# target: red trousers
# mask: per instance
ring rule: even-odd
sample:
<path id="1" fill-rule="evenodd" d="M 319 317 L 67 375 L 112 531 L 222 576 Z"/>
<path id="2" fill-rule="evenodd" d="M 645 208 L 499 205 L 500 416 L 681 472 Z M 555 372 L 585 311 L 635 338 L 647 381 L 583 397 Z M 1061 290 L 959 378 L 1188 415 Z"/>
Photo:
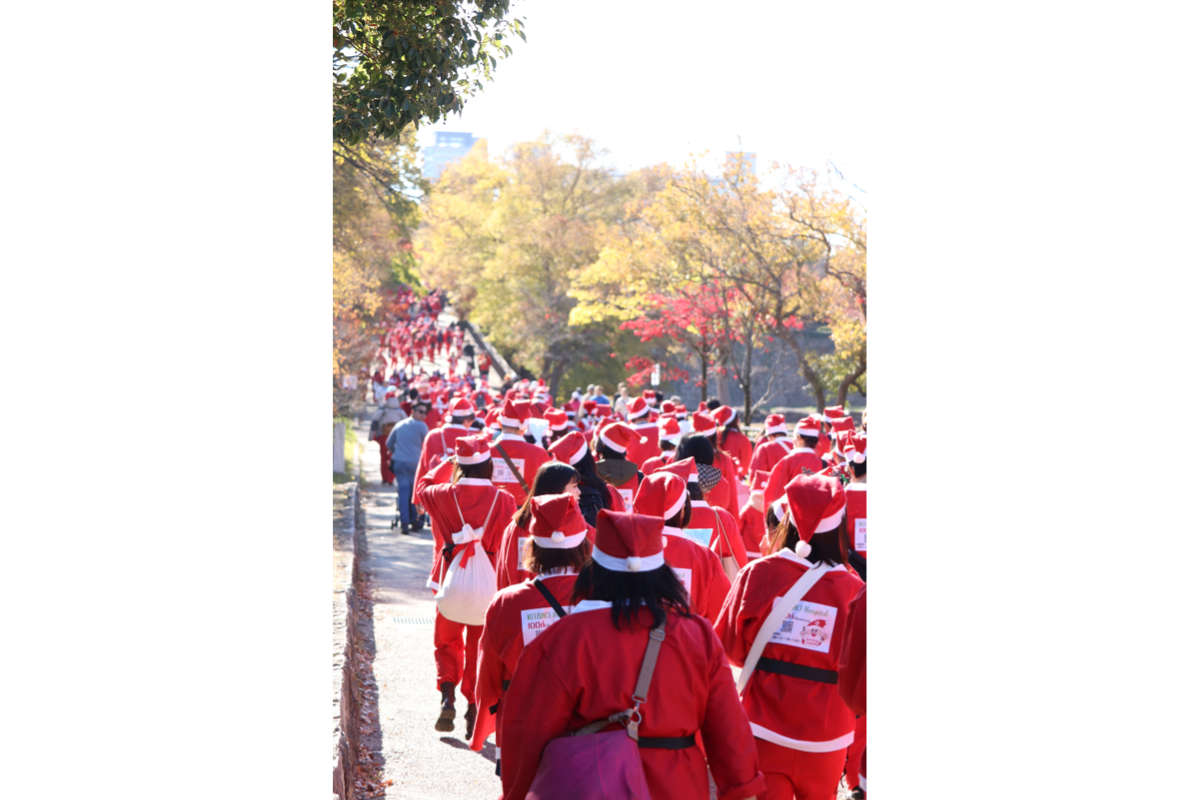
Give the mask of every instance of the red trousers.
<path id="1" fill-rule="evenodd" d="M 468 703 L 475 703 L 474 686 L 475 682 L 479 640 L 481 636 L 483 626 L 472 626 L 452 621 L 444 617 L 435 609 L 434 639 L 438 689 L 447 682 L 457 685 L 461 684 L 461 692 Z M 464 630 L 466 635 L 464 652 Z"/>
<path id="2" fill-rule="evenodd" d="M 860 776 L 865 779 L 866 773 L 865 759 L 866 741 L 866 717 L 863 715 L 856 718 L 855 735 L 855 740 L 847 749 L 847 758 L 845 766 L 845 773 L 848 787 L 852 789 L 860 785 Z"/>
<path id="3" fill-rule="evenodd" d="M 767 791 L 758 797 L 762 800 L 836 800 L 838 785 L 846 762 L 846 748 L 826 753 L 815 753 L 790 749 L 756 738 L 760 768 L 766 777 Z"/>
<path id="4" fill-rule="evenodd" d="M 390 453 L 385 443 L 385 439 L 380 438 L 375 439 L 379 447 L 380 453 L 380 469 L 382 482 L 390 485 L 394 480 L 394 475 L 390 466 Z"/>

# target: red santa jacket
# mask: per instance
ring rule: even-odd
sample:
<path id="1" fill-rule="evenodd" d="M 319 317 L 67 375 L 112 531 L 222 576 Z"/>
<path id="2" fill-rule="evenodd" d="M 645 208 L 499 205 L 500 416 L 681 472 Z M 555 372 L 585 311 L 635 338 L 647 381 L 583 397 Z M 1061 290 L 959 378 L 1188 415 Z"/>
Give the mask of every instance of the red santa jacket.
<path id="1" fill-rule="evenodd" d="M 488 607 L 480 640 L 475 689 L 476 703 L 480 714 L 473 735 L 471 749 L 480 751 L 487 736 L 495 730 L 497 720 L 501 714 L 501 699 L 515 671 L 518 659 L 526 645 L 560 619 L 557 614 L 534 584 L 534 580 L 540 581 L 566 611 L 570 611 L 569 603 L 577 574 L 574 570 L 562 569 L 500 589 Z M 497 737 L 496 745 L 502 745 Z"/>
<path id="2" fill-rule="evenodd" d="M 453 454 L 455 443 L 459 437 L 475 433 L 472 429 L 453 424 L 448 424 L 432 430 L 427 434 L 423 444 L 416 474 L 423 475 L 438 465 L 447 457 Z"/>
<path id="3" fill-rule="evenodd" d="M 841 697 L 855 714 L 866 715 L 866 616 L 867 610 L 866 589 L 865 585 L 851 603 L 847 625 L 847 631 L 839 658 L 839 671 L 838 690 Z"/>
<path id="4" fill-rule="evenodd" d="M 772 468 L 766 487 L 764 491 L 764 507 L 768 507 L 784 495 L 785 486 L 795 477 L 806 472 L 815 474 L 826 466 L 811 448 L 795 448 Z"/>
<path id="5" fill-rule="evenodd" d="M 741 696 L 756 737 L 787 748 L 810 752 L 832 752 L 849 746 L 854 738 L 855 716 L 838 694 L 837 684 L 757 668 Z M 858 576 L 840 564 L 821 577 L 784 621 L 762 651 L 762 658 L 823 670 L 827 674 L 836 674 L 850 604 L 864 584 Z M 741 667 L 761 626 L 777 601 L 814 565 L 787 549 L 756 561 L 738 574 L 714 627 L 732 663 Z"/>
<path id="6" fill-rule="evenodd" d="M 544 448 L 526 441 L 520 435 L 504 433 L 491 446 L 493 465 L 493 482 L 498 486 L 508 491 L 517 501 L 518 506 L 523 504 L 527 494 L 501 454 L 498 445 L 502 445 L 513 465 L 523 476 L 526 486 L 532 489 L 534 477 L 539 467 L 552 458 Z"/>
<path id="7" fill-rule="evenodd" d="M 752 443 L 745 434 L 737 430 L 733 430 L 722 434 L 718 434 L 717 440 L 725 439 L 719 448 L 730 455 L 736 466 L 738 475 L 747 475 L 749 469 L 753 451 Z"/>
<path id="8" fill-rule="evenodd" d="M 658 428 L 655 423 L 644 423 L 631 426 L 641 439 L 634 439 L 627 447 L 626 458 L 641 470 L 644 461 L 658 456 L 661 451 L 659 447 Z"/>
<path id="9" fill-rule="evenodd" d="M 434 563 L 426 586 L 436 590 L 448 565 L 443 556 L 443 547 L 452 542 L 452 534 L 460 530 L 464 523 L 484 530 L 481 541 L 482 547 L 494 566 L 506 522 L 512 518 L 516 505 L 511 495 L 482 478 L 462 478 L 456 483 L 431 484 L 420 491 L 418 500 L 429 514 L 434 541 Z"/>
<path id="10" fill-rule="evenodd" d="M 736 520 L 739 512 L 739 501 L 737 488 L 738 480 L 738 474 L 737 467 L 732 457 L 727 453 L 721 450 L 715 450 L 714 455 L 713 466 L 720 469 L 725 486 L 716 486 L 706 498 L 711 505 L 726 509 Z"/>
<path id="11" fill-rule="evenodd" d="M 692 611 L 708 619 L 710 623 L 715 622 L 730 587 L 730 582 L 717 556 L 713 551 L 691 539 L 680 528 L 664 527 L 664 557 L 688 592 Z"/>
<path id="12" fill-rule="evenodd" d="M 769 473 L 773 467 L 791 451 L 791 447 L 787 439 L 769 439 L 759 443 L 755 449 L 750 461 L 750 475 L 759 470 Z"/>
<path id="13" fill-rule="evenodd" d="M 738 515 L 737 500 L 737 489 L 735 484 L 731 484 L 729 480 L 722 474 L 718 484 L 707 493 L 705 498 L 711 506 L 721 508 L 728 512 L 736 519 Z"/>
<path id="14" fill-rule="evenodd" d="M 674 460 L 675 450 L 669 451 L 661 451 L 655 456 L 645 461 L 640 468 L 644 475 L 648 475 L 663 466 L 670 463 Z"/>
<path id="15" fill-rule="evenodd" d="M 748 503 L 740 512 L 739 523 L 739 532 L 743 541 L 748 559 L 753 560 L 762 556 L 763 552 L 762 541 L 766 524 L 763 512 Z"/>
<path id="16" fill-rule="evenodd" d="M 524 799 L 546 744 L 554 738 L 632 706 L 632 696 L 652 623 L 649 611 L 640 609 L 632 624 L 615 629 L 610 616 L 611 604 L 587 599 L 525 647 L 505 698 L 499 733 L 503 742 L 502 779 L 504 800 Z M 735 690 L 724 652 L 705 619 L 668 612 L 664 638 L 646 703 L 642 703 L 639 737 L 679 737 L 697 733 L 704 749 L 689 747 L 679 750 L 639 748 L 651 797 L 684 800 L 708 800 L 708 772 L 710 768 L 721 800 L 745 799 L 765 791 L 765 781 L 758 767 L 757 751 Z"/>
<path id="17" fill-rule="evenodd" d="M 523 567 L 523 555 L 525 551 L 525 545 L 530 535 L 526 527 L 519 525 L 515 514 L 503 532 L 496 568 L 498 588 L 504 588 L 534 578 L 533 574 Z M 585 521 L 586 531 L 588 540 L 594 542 L 595 528 Z"/>
<path id="18" fill-rule="evenodd" d="M 419 473 L 413 488 L 413 504 L 420 506 L 419 494 L 421 490 L 430 485 L 449 483 L 452 478 L 455 464 L 453 460 L 448 459 L 441 462 L 424 474 Z"/>
<path id="19" fill-rule="evenodd" d="M 711 506 L 704 500 L 692 500 L 692 512 L 685 534 L 701 545 L 706 531 L 708 535 L 708 547 L 720 557 L 733 556 L 739 569 L 747 564 L 748 559 L 737 521 L 729 512 L 722 508 Z"/>
<path id="20" fill-rule="evenodd" d="M 852 482 L 846 486 L 846 527 L 851 547 L 865 558 L 867 554 L 866 539 L 867 517 L 867 483 L 858 483 Z"/>

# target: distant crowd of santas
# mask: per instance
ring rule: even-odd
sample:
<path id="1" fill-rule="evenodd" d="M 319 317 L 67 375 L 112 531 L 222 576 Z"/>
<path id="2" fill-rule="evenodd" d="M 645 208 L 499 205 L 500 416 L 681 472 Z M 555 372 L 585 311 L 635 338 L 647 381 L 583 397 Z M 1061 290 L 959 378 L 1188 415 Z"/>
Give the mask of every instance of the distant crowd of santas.
<path id="1" fill-rule="evenodd" d="M 768 415 L 755 442 L 742 431 L 736 410 L 711 402 L 691 411 L 650 390 L 624 404 L 623 415 L 604 403 L 575 399 L 556 409 L 544 382 L 521 380 L 498 394 L 469 374 L 428 374 L 401 358 L 402 375 L 383 390 L 392 420 L 376 426 L 385 481 L 394 478 L 385 444 L 390 426 L 416 412 L 427 426 L 409 496 L 397 500 L 427 515 L 434 541 L 428 586 L 435 594 L 434 652 L 441 703 L 434 728 L 453 732 L 457 689 L 466 701 L 465 734 L 475 751 L 494 736 L 504 799 L 554 795 L 556 758 L 586 743 L 573 732 L 625 730 L 639 758 L 600 757 L 634 789 L 628 796 L 708 799 L 710 773 L 721 798 L 835 798 L 842 775 L 853 797 L 866 797 L 865 731 L 866 425 L 835 405 L 788 424 L 780 413 Z M 446 356 L 461 356 L 461 344 L 443 335 Z M 600 777 L 580 775 L 573 797 L 590 797 L 581 787 Z M 420 529 L 420 515 L 406 518 L 401 534 Z"/>

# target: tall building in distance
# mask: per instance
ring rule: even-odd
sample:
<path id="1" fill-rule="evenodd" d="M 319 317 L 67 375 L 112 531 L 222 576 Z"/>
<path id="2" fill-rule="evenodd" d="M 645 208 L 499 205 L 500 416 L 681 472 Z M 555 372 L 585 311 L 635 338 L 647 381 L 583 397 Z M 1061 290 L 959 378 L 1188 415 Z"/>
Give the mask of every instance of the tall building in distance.
<path id="1" fill-rule="evenodd" d="M 451 132 L 437 131 L 435 135 L 435 141 L 433 145 L 422 149 L 423 162 L 422 169 L 422 176 L 431 181 L 437 181 L 447 166 L 464 157 L 478 139 L 468 132 Z"/>

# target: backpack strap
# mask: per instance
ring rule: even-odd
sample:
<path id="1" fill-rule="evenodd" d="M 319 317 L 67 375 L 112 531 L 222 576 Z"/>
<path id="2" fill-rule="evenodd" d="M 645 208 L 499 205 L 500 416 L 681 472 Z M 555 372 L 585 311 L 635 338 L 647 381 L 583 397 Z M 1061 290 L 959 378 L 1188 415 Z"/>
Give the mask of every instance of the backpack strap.
<path id="1" fill-rule="evenodd" d="M 494 444 L 508 466 L 510 470 L 516 477 L 523 491 L 528 495 L 529 493 L 529 488 L 520 471 L 516 469 L 511 459 L 506 452 L 499 441 Z"/>
<path id="2" fill-rule="evenodd" d="M 539 579 L 535 578 L 533 582 L 535 586 L 538 590 L 549 603 L 559 618 L 566 616 L 566 612 L 557 599 L 542 583 Z"/>
<path id="3" fill-rule="evenodd" d="M 634 704 L 631 708 L 615 713 L 607 718 L 593 722 L 567 735 L 583 735 L 595 733 L 612 723 L 624 723 L 628 736 L 637 743 L 638 739 L 638 727 L 642 719 L 639 708 L 646 699 L 662 643 L 665 639 L 665 621 L 651 629 L 646 650 L 644 654 L 633 696 Z"/>
<path id="4" fill-rule="evenodd" d="M 770 638 L 779 630 L 787 616 L 806 594 L 829 569 L 828 565 L 823 563 L 808 569 L 802 577 L 778 600 L 760 628 L 744 661 L 737 687 L 739 694 L 744 690 L 757 666 L 763 651 Z"/>

